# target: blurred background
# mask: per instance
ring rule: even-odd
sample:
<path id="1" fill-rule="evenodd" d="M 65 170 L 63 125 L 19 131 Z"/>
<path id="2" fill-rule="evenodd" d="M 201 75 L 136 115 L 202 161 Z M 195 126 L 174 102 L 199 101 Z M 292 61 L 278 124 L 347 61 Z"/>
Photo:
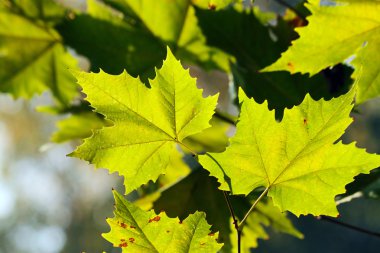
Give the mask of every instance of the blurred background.
<path id="1" fill-rule="evenodd" d="M 21 253 L 96 252 L 121 252 L 102 238 L 101 234 L 109 230 L 104 218 L 112 216 L 113 204 L 111 189 L 115 188 L 122 192 L 122 179 L 115 174 L 109 175 L 108 171 L 100 169 L 96 170 L 85 162 L 65 156 L 79 143 L 54 144 L 49 138 L 56 129 L 55 123 L 64 116 L 54 116 L 36 112 L 36 107 L 51 103 L 52 97 L 45 93 L 28 101 L 20 99 L 15 100 L 4 94 L 0 95 L 0 253 Z M 288 253 L 309 252 L 341 253 L 345 252 L 362 253 L 378 253 L 380 249 L 380 238 L 348 229 L 336 224 L 310 216 L 298 218 L 290 216 L 295 225 L 306 236 L 303 240 L 270 231 L 270 240 L 259 240 L 259 247 L 251 252 L 266 253 L 284 252 Z M 380 99 L 374 99 L 357 108 L 353 116 L 355 120 L 343 138 L 345 142 L 357 141 L 359 147 L 365 148 L 370 152 L 380 153 Z M 340 221 L 374 231 L 380 232 L 380 206 L 376 189 L 380 189 L 378 179 L 368 191 L 363 193 L 365 197 L 357 198 L 347 203 L 340 204 L 338 208 L 341 214 Z M 221 101 L 231 113 L 237 110 L 228 107 L 231 98 L 228 96 L 229 78 L 220 72 L 202 73 L 193 67 L 191 75 L 199 77 L 199 85 L 208 89 L 210 93 L 218 91 L 223 92 L 225 101 Z M 280 12 L 286 8 L 277 1 L 262 0 L 256 2 L 262 9 Z M 79 8 L 85 8 L 85 1 L 60 1 Z M 286 1 L 292 6 L 300 1 Z M 214 80 L 214 84 L 209 86 L 210 80 Z"/>

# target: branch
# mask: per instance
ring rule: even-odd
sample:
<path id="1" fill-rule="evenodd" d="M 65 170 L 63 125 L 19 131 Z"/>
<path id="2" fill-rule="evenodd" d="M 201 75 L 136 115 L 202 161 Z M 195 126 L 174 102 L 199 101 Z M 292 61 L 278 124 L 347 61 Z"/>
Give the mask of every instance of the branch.
<path id="1" fill-rule="evenodd" d="M 326 221 L 343 227 L 359 232 L 369 235 L 374 236 L 378 238 L 380 238 L 380 233 L 372 231 L 370 231 L 366 229 L 349 224 L 342 222 L 326 216 L 319 216 L 318 219 Z"/>
<path id="2" fill-rule="evenodd" d="M 234 226 L 237 232 L 238 248 L 238 253 L 242 252 L 241 251 L 241 231 L 239 229 L 238 225 L 238 221 L 235 214 L 234 210 L 231 203 L 229 199 L 228 193 L 225 191 L 223 191 L 224 196 L 233 221 Z"/>

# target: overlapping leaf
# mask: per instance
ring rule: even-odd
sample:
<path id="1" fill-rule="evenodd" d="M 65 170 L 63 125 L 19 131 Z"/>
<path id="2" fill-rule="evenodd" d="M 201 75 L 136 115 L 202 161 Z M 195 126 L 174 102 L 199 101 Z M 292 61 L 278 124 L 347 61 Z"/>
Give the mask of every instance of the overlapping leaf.
<path id="1" fill-rule="evenodd" d="M 144 81 L 149 77 L 154 77 L 153 69 L 160 64 L 165 57 L 165 45 L 170 45 L 176 56 L 188 63 L 198 64 L 205 68 L 211 68 L 228 69 L 227 57 L 221 51 L 206 46 L 205 39 L 197 25 L 197 21 L 190 1 L 179 0 L 174 3 L 161 0 L 157 1 L 140 1 L 104 0 L 109 6 L 92 1 L 88 1 L 89 13 L 79 13 L 59 26 L 58 28 L 66 43 L 72 47 L 81 54 L 89 58 L 91 62 L 91 69 L 96 72 L 100 68 L 111 74 L 119 74 L 124 68 L 133 76 L 140 76 Z M 110 6 L 116 8 L 111 10 Z"/>
<path id="2" fill-rule="evenodd" d="M 358 80 L 358 93 L 356 99 L 360 103 L 366 100 L 380 95 L 380 16 L 380 2 L 372 0 L 337 0 L 334 4 L 324 5 L 317 0 L 313 0 L 306 6 L 313 13 L 308 19 L 309 23 L 307 27 L 298 29 L 300 37 L 276 62 L 264 69 L 266 71 L 286 70 L 292 73 L 297 72 L 315 74 L 325 68 L 346 60 L 351 56 L 355 54 L 355 59 L 351 62 L 355 68 L 353 77 Z"/>
<path id="3" fill-rule="evenodd" d="M 171 1 L 159 0 L 155 1 L 145 0 L 136 1 L 130 0 L 106 0 L 106 2 L 123 12 L 127 17 L 131 17 L 143 27 L 172 48 L 176 56 L 190 63 L 194 63 L 207 69 L 220 68 L 218 69 L 228 70 L 228 62 L 225 54 L 217 49 L 206 45 L 206 40 L 201 30 L 198 26 L 198 22 L 192 2 L 188 0 L 179 0 Z"/>
<path id="4" fill-rule="evenodd" d="M 112 125 L 112 123 L 103 119 L 100 115 L 92 112 L 82 112 L 80 113 L 71 115 L 69 117 L 59 121 L 57 124 L 58 130 L 52 135 L 51 140 L 58 143 L 69 141 L 77 139 L 82 139 L 90 137 L 95 129 L 99 129 L 103 127 Z"/>
<path id="5" fill-rule="evenodd" d="M 60 25 L 57 28 L 67 44 L 73 48 L 79 53 L 87 57 L 91 63 L 91 71 L 97 71 L 101 68 L 108 73 L 115 74 L 120 74 L 125 68 L 132 76 L 142 75 L 145 77 L 152 76 L 154 67 L 164 59 L 165 55 L 165 46 L 156 38 L 151 34 L 140 27 L 133 26 L 129 23 L 124 21 L 120 15 L 116 15 L 110 8 L 93 1 L 88 1 L 89 13 L 79 13 L 75 15 L 73 19 L 68 19 Z"/>
<path id="6" fill-rule="evenodd" d="M 156 214 L 152 211 L 146 212 L 135 206 L 127 201 L 118 193 L 114 190 L 115 204 L 116 208 L 114 218 L 106 219 L 112 230 L 108 233 L 102 235 L 116 247 L 122 248 L 124 252 L 153 252 L 157 253 L 166 252 L 191 253 L 208 252 L 213 253 L 218 251 L 223 245 L 218 243 L 214 240 L 218 237 L 217 233 L 214 234 L 210 233 L 210 227 L 205 218 L 205 213 L 197 212 L 188 216 L 185 220 L 181 221 L 177 218 L 168 218 L 165 213 Z"/>
<path id="7" fill-rule="evenodd" d="M 30 98 L 35 94 L 39 94 L 46 90 L 50 89 L 57 101 L 64 106 L 70 103 L 77 93 L 75 81 L 67 68 L 76 68 L 76 61 L 65 50 L 61 43 L 61 39 L 57 32 L 53 29 L 44 20 L 36 20 L 41 17 L 37 16 L 35 21 L 26 15 L 38 15 L 33 13 L 33 9 L 28 9 L 29 13 L 25 13 L 15 8 L 12 4 L 8 5 L 3 2 L 0 7 L 0 91 L 9 93 L 16 97 Z M 32 1 L 29 5 L 33 5 Z M 47 3 L 51 1 L 44 1 Z"/>
<path id="8" fill-rule="evenodd" d="M 209 122 L 216 106 L 217 96 L 202 98 L 202 91 L 196 88 L 196 82 L 174 57 L 168 48 L 168 54 L 162 68 L 156 71 L 156 78 L 150 81 L 151 89 L 147 88 L 139 79 L 132 77 L 125 72 L 118 76 L 114 76 L 101 72 L 97 74 L 91 73 L 76 73 L 77 81 L 83 88 L 83 92 L 87 95 L 87 99 L 96 110 L 110 120 L 114 122 L 114 126 L 95 131 L 94 135 L 83 143 L 72 155 L 90 162 L 99 167 L 104 167 L 125 177 L 126 192 L 129 192 L 150 180 L 156 180 L 158 176 L 164 172 L 170 161 L 171 155 L 178 150 L 174 149 L 177 143 L 182 144 L 183 139 L 189 136 L 200 132 L 204 129 L 209 127 Z"/>
<path id="9" fill-rule="evenodd" d="M 221 182 L 221 189 L 230 191 L 234 194 L 247 194 L 257 187 L 263 186 L 268 189 L 268 194 L 273 200 L 274 204 L 282 210 L 288 210 L 297 215 L 303 214 L 326 215 L 336 216 L 337 212 L 334 197 L 345 192 L 345 185 L 354 180 L 352 178 L 360 173 L 366 173 L 380 165 L 380 157 L 376 155 L 367 153 L 363 150 L 355 147 L 355 142 L 347 145 L 340 142 L 334 144 L 352 121 L 349 114 L 353 106 L 351 103 L 354 95 L 354 88 L 348 94 L 329 101 L 320 100 L 315 102 L 308 95 L 300 105 L 285 111 L 283 120 L 279 123 L 275 121 L 274 111 L 268 111 L 266 102 L 258 104 L 240 92 L 240 101 L 242 102 L 241 113 L 236 135 L 230 140 L 231 144 L 225 152 L 208 154 L 200 157 L 201 164 L 207 169 Z"/>
<path id="10" fill-rule="evenodd" d="M 56 1 L 52 0 L 8 0 L 3 2 L 3 4 L 11 8 L 13 11 L 26 18 L 37 23 L 42 24 L 45 26 L 52 26 L 58 23 L 64 19 L 67 10 Z"/>
<path id="11" fill-rule="evenodd" d="M 199 168 L 194 171 L 188 176 L 169 188 L 164 189 L 157 194 L 153 194 L 156 199 L 148 198 L 154 202 L 153 206 L 156 211 L 163 210 L 171 217 L 178 217 L 181 219 L 198 210 L 206 213 L 208 223 L 212 224 L 212 231 L 219 231 L 219 236 L 218 241 L 224 244 L 220 252 L 231 252 L 235 253 L 237 251 L 236 238 L 236 231 L 231 220 L 230 213 L 226 205 L 222 191 L 217 189 L 218 185 L 215 179 L 209 176 L 206 170 Z M 277 231 L 293 235 L 299 238 L 303 236 L 293 226 L 287 218 L 285 213 L 281 213 L 277 207 L 267 201 L 259 204 L 253 214 L 249 218 L 243 231 L 242 240 L 242 244 L 243 252 L 248 252 L 250 248 L 257 247 L 258 239 L 267 239 L 270 237 L 263 227 L 271 226 Z M 239 219 L 241 219 L 250 207 L 251 203 L 249 199 L 239 196 L 231 196 L 230 200 Z M 143 201 L 145 208 L 151 208 L 151 206 L 147 206 L 147 199 Z M 138 200 L 140 205 L 142 200 Z M 179 194 L 182 197 L 178 198 Z"/>
<path id="12" fill-rule="evenodd" d="M 295 35 L 288 24 L 282 20 L 278 20 L 276 28 L 266 22 L 263 25 L 259 20 L 264 14 L 257 10 L 251 11 L 240 10 L 237 8 L 229 8 L 224 10 L 216 11 L 202 10 L 198 9 L 196 12 L 200 22 L 200 26 L 206 37 L 208 44 L 219 48 L 231 54 L 236 58 L 236 62 L 232 64 L 232 72 L 234 76 L 234 81 L 236 85 L 242 87 L 248 96 L 253 98 L 258 102 L 268 101 L 270 109 L 276 109 L 276 114 L 279 119 L 285 107 L 289 108 L 300 103 L 308 92 L 312 97 L 318 99 L 322 97 L 331 98 L 332 95 L 337 95 L 344 83 L 335 81 L 333 86 L 340 86 L 336 88 L 330 86 L 330 84 L 323 75 L 319 75 L 309 78 L 305 75 L 292 75 L 285 71 L 273 73 L 260 73 L 259 70 L 272 62 L 280 56 L 281 52 L 285 50 Z M 272 40 L 274 36 L 277 40 Z"/>

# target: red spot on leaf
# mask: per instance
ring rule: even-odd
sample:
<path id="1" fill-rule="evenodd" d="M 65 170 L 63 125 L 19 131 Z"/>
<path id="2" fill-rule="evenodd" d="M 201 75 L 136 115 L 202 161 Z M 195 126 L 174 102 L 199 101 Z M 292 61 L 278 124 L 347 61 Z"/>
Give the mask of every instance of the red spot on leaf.
<path id="1" fill-rule="evenodd" d="M 303 120 L 303 124 L 306 125 L 308 122 L 306 118 Z"/>
<path id="2" fill-rule="evenodd" d="M 124 243 L 120 243 L 119 246 L 120 247 L 127 247 L 128 246 L 127 242 L 122 242 Z"/>
<path id="3" fill-rule="evenodd" d="M 125 239 L 120 239 L 121 242 L 125 242 Z"/>
<path id="4" fill-rule="evenodd" d="M 121 222 L 120 225 L 122 228 L 126 228 L 127 226 L 125 223 Z"/>
<path id="5" fill-rule="evenodd" d="M 133 238 L 129 238 L 129 242 L 134 243 L 135 239 Z"/>
<path id="6" fill-rule="evenodd" d="M 166 233 L 170 233 L 169 229 L 168 231 L 167 229 Z"/>
<path id="7" fill-rule="evenodd" d="M 182 221 L 180 219 L 179 224 L 182 224 Z"/>
<path id="8" fill-rule="evenodd" d="M 290 72 L 294 72 L 295 68 L 293 63 L 292 62 L 288 62 L 287 64 L 288 68 L 290 71 Z"/>
<path id="9" fill-rule="evenodd" d="M 130 228 L 132 229 L 136 229 L 136 227 L 131 225 Z"/>
<path id="10" fill-rule="evenodd" d="M 215 10 L 216 9 L 216 5 L 212 3 L 208 3 L 208 9 L 211 10 Z"/>
<path id="11" fill-rule="evenodd" d="M 290 26 L 294 27 L 293 28 L 306 26 L 307 25 L 307 21 L 297 16 L 297 17 L 294 18 L 288 22 Z"/>
<path id="12" fill-rule="evenodd" d="M 207 234 L 210 236 L 214 236 L 215 234 L 211 232 L 212 233 Z"/>
<path id="13" fill-rule="evenodd" d="M 158 222 L 160 220 L 160 216 L 156 216 L 153 218 L 149 219 L 149 223 L 154 222 L 152 221 Z"/>

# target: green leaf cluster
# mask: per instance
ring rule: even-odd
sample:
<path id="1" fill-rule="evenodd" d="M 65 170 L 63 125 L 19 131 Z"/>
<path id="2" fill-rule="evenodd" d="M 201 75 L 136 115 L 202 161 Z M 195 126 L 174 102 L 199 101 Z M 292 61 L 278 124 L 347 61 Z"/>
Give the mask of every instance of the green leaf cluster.
<path id="1" fill-rule="evenodd" d="M 306 214 L 338 216 L 335 199 L 347 197 L 359 192 L 366 197 L 378 193 L 379 171 L 363 176 L 380 165 L 380 157 L 341 140 L 352 121 L 351 114 L 355 105 L 379 96 L 380 3 L 374 0 L 309 1 L 305 5 L 310 12 L 306 20 L 296 14 L 264 13 L 258 8 L 236 0 L 139 0 L 88 0 L 85 9 L 62 6 L 51 0 L 9 0 L 0 2 L 0 91 L 16 98 L 27 98 L 50 90 L 55 105 L 39 110 L 65 116 L 57 125 L 58 129 L 50 139 L 55 142 L 83 139 L 82 143 L 69 155 L 87 161 L 97 168 L 105 168 L 124 177 L 125 194 L 133 192 L 142 197 L 133 204 L 114 190 L 116 209 L 114 218 L 108 219 L 111 231 L 102 236 L 124 252 L 235 252 L 239 249 L 235 233 L 241 233 L 241 248 L 245 252 L 258 245 L 257 240 L 269 238 L 266 227 L 301 238 L 302 234 L 292 225 L 285 212 L 289 211 L 297 216 Z M 235 117 L 217 108 L 219 94 L 211 95 L 197 87 L 198 83 L 183 66 L 224 74 L 229 81 L 230 106 L 236 105 L 240 116 Z M 227 208 L 226 199 L 233 208 Z M 156 210 L 144 211 L 139 208 Z"/>
<path id="2" fill-rule="evenodd" d="M 352 77 L 358 81 L 358 93 L 356 98 L 358 103 L 362 103 L 369 99 L 380 95 L 380 79 L 379 75 L 380 69 L 379 58 L 380 46 L 380 2 L 371 0 L 365 1 L 337 0 L 334 5 L 324 5 L 320 0 L 312 0 L 306 5 L 312 14 L 308 20 L 309 24 L 305 27 L 297 30 L 300 36 L 284 54 L 274 63 L 263 70 L 267 71 L 286 70 L 292 73 L 297 72 L 315 74 L 325 68 L 344 61 L 353 56 L 354 58 L 351 63 L 355 69 Z"/>

